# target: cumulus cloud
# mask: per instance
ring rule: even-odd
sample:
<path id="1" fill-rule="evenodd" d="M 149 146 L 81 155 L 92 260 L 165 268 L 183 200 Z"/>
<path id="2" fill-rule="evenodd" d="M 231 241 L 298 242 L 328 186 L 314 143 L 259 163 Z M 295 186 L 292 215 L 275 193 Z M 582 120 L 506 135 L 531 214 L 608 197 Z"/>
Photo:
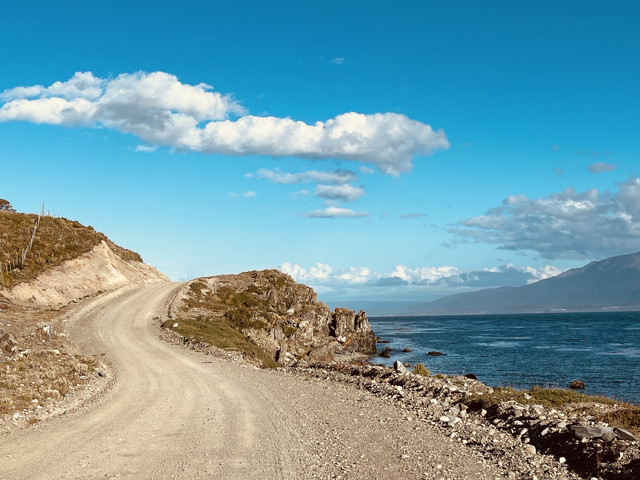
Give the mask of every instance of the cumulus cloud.
<path id="1" fill-rule="evenodd" d="M 604 162 L 596 162 L 588 166 L 588 171 L 592 173 L 602 173 L 615 171 L 617 169 L 617 165 Z"/>
<path id="2" fill-rule="evenodd" d="M 326 183 L 340 185 L 359 179 L 357 175 L 354 171 L 340 169 L 325 171 L 319 171 L 313 170 L 293 173 L 283 172 L 277 169 L 273 170 L 264 169 L 260 169 L 254 174 L 248 176 L 254 176 L 261 179 L 266 179 L 274 183 L 281 184 L 318 183 Z"/>
<path id="3" fill-rule="evenodd" d="M 319 197 L 330 200 L 336 200 L 344 202 L 356 200 L 366 194 L 363 188 L 355 187 L 349 184 L 345 184 L 343 185 L 319 185 L 314 189 L 314 194 Z"/>
<path id="4" fill-rule="evenodd" d="M 276 157 L 296 157 L 310 159 L 336 159 L 357 161 L 373 165 L 386 174 L 396 175 L 411 170 L 413 157 L 429 154 L 435 150 L 449 148 L 449 143 L 443 130 L 434 131 L 431 126 L 396 113 L 382 113 L 366 114 L 347 112 L 328 120 L 309 124 L 289 118 L 249 115 L 244 108 L 229 95 L 220 94 L 204 83 L 192 85 L 182 83 L 173 75 L 163 72 L 124 74 L 105 79 L 96 77 L 90 71 L 76 74 L 66 82 L 56 82 L 48 87 L 39 86 L 15 87 L 1 93 L 0 121 L 25 121 L 58 125 L 95 127 L 102 126 L 135 135 L 147 144 L 170 146 L 182 150 L 231 155 L 266 155 Z"/>
<path id="5" fill-rule="evenodd" d="M 367 267 L 334 268 L 326 264 L 318 263 L 308 269 L 297 264 L 286 263 L 281 266 L 280 270 L 292 276 L 296 281 L 313 285 L 333 288 L 357 285 L 374 287 L 425 286 L 441 287 L 453 289 L 458 288 L 483 288 L 503 286 L 520 286 L 560 274 L 562 270 L 550 265 L 538 269 L 531 267 L 519 267 L 509 264 L 489 269 L 463 271 L 453 266 L 429 266 L 412 268 L 404 265 L 397 265 L 391 272 L 381 273 Z"/>
<path id="6" fill-rule="evenodd" d="M 423 267 L 412 269 L 403 265 L 397 265 L 389 276 L 401 279 L 408 284 L 432 284 L 444 278 L 450 277 L 458 273 L 458 268 L 451 266 L 429 267 Z"/>
<path id="7" fill-rule="evenodd" d="M 640 179 L 632 175 L 628 181 L 617 184 L 617 193 L 592 189 L 581 193 L 572 188 L 544 197 L 517 203 L 503 202 L 502 206 L 493 208 L 483 215 L 460 221 L 458 227 L 451 230 L 455 234 L 482 242 L 494 243 L 507 250 L 532 250 L 540 253 L 545 258 L 588 259 L 601 258 L 636 251 L 640 242 Z"/>
<path id="8" fill-rule="evenodd" d="M 306 213 L 305 216 L 309 218 L 355 218 L 364 217 L 368 216 L 368 213 L 355 211 L 351 209 L 343 208 L 334 206 L 330 206 L 324 209 L 311 211 Z"/>

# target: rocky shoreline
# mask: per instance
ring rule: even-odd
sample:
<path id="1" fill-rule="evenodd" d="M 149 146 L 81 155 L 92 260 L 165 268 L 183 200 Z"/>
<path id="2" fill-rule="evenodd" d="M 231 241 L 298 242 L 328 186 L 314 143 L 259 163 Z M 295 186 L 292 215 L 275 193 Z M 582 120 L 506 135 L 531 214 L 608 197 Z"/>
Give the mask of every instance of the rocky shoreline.
<path id="1" fill-rule="evenodd" d="M 300 375 L 322 378 L 328 381 L 348 383 L 376 394 L 463 444 L 480 451 L 485 455 L 499 458 L 499 464 L 505 466 L 509 472 L 509 478 L 532 479 L 578 478 L 616 480 L 640 479 L 640 444 L 634 436 L 624 430 L 611 428 L 582 411 L 578 404 L 572 412 L 546 408 L 540 405 L 505 402 L 487 409 L 478 409 L 470 399 L 492 393 L 493 389 L 474 379 L 461 376 L 423 376 L 410 373 L 399 365 L 395 368 L 358 362 L 336 362 L 291 369 Z"/>

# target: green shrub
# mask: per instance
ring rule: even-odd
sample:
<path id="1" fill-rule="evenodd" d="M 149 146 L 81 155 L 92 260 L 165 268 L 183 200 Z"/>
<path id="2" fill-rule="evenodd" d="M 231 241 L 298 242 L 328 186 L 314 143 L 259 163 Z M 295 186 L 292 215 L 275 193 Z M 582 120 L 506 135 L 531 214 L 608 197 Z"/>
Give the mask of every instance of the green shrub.
<path id="1" fill-rule="evenodd" d="M 414 374 L 426 377 L 430 376 L 430 371 L 426 368 L 424 364 L 420 363 L 418 363 L 414 365 L 413 374 L 414 372 Z"/>

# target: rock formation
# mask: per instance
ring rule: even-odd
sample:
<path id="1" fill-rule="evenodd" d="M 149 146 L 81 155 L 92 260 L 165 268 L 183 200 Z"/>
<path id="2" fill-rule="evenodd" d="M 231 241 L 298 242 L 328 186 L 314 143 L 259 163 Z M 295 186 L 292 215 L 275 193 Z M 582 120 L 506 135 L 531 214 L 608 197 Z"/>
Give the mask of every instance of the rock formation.
<path id="1" fill-rule="evenodd" d="M 291 277 L 276 270 L 246 272 L 236 275 L 223 275 L 197 279 L 187 283 L 177 295 L 169 313 L 181 326 L 190 319 L 204 320 L 210 324 L 232 327 L 261 349 L 271 358 L 284 365 L 328 361 L 340 356 L 369 355 L 376 353 L 376 338 L 371 329 L 365 311 L 357 313 L 350 309 L 338 308 L 333 312 L 322 302 L 318 302 L 316 293 L 308 286 L 296 283 Z"/>

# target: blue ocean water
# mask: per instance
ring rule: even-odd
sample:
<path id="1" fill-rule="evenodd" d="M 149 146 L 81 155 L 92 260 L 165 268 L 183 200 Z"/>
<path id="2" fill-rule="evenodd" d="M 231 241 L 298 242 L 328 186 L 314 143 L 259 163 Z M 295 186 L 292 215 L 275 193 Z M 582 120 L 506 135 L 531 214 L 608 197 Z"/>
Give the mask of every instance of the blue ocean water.
<path id="1" fill-rule="evenodd" d="M 376 358 L 371 361 L 391 365 L 396 359 L 413 364 L 421 362 L 434 373 L 455 374 L 474 373 L 483 383 L 493 386 L 511 386 L 517 388 L 529 388 L 534 385 L 549 387 L 567 388 L 572 380 L 583 380 L 586 384 L 585 393 L 604 395 L 640 404 L 640 312 L 577 313 L 398 317 L 373 317 L 369 319 L 373 332 L 383 340 L 390 340 L 389 345 L 393 350 L 390 359 Z M 428 351 L 440 351 L 446 356 L 427 356 Z M 407 346 L 412 350 L 409 354 L 400 352 Z M 379 351 L 385 348 L 386 344 L 378 344 Z"/>

